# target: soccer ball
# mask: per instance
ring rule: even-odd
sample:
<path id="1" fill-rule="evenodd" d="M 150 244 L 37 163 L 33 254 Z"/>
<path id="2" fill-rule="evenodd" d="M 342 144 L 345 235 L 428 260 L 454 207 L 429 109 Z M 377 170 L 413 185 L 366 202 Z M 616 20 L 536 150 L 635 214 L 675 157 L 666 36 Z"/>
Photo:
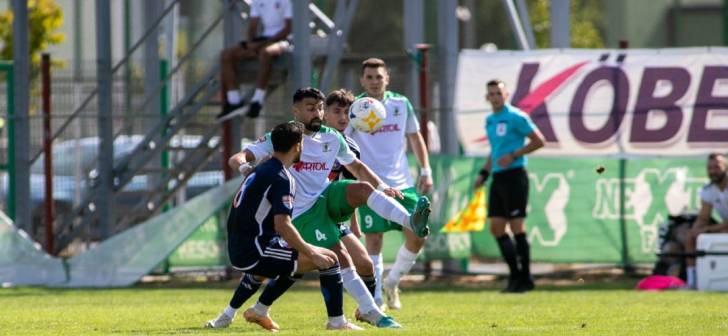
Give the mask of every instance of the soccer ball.
<path id="1" fill-rule="evenodd" d="M 381 128 L 386 117 L 386 110 L 383 104 L 376 99 L 369 97 L 362 97 L 353 102 L 349 109 L 350 125 L 355 129 L 362 132 L 372 133 Z"/>

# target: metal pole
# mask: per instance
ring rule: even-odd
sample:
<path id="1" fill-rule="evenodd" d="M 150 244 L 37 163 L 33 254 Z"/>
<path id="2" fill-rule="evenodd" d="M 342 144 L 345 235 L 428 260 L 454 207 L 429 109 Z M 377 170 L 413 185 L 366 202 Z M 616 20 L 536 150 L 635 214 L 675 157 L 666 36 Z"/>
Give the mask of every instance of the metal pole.
<path id="1" fill-rule="evenodd" d="M 309 1 L 293 1 L 293 36 L 294 40 L 293 61 L 293 80 L 294 90 L 299 88 L 311 86 L 311 60 L 309 14 Z"/>
<path id="2" fill-rule="evenodd" d="M 131 120 L 132 108 L 132 62 L 130 58 L 124 66 L 124 119 L 123 127 L 130 135 L 133 133 L 132 128 L 133 124 Z M 124 51 L 125 55 L 129 55 L 131 48 L 131 41 L 132 37 L 131 28 L 131 0 L 124 0 L 123 15 L 123 27 Z"/>
<path id="3" fill-rule="evenodd" d="M 344 47 L 350 28 L 354 12 L 358 5 L 358 0 L 352 0 L 344 1 L 340 0 L 337 3 L 335 18 L 335 24 L 334 31 L 328 36 L 329 40 L 327 45 L 326 60 L 325 66 L 320 83 L 320 87 L 325 93 L 332 89 L 334 75 L 341 59 Z"/>
<path id="4" fill-rule="evenodd" d="M 454 123 L 455 119 L 453 107 L 454 105 L 454 92 L 458 52 L 458 22 L 455 14 L 457 1 L 451 0 L 437 2 L 438 10 L 438 63 L 439 75 L 440 107 L 439 122 L 440 120 L 440 133 L 442 141 L 442 153 L 447 154 L 458 154 L 458 144 L 457 131 Z"/>
<path id="5" fill-rule="evenodd" d="M 428 76 L 429 60 L 428 52 L 431 46 L 428 44 L 418 44 L 416 47 L 418 52 L 419 68 L 419 91 L 420 119 L 420 123 L 421 125 L 420 132 L 424 140 L 426 147 L 429 147 L 429 132 L 428 125 L 430 117 L 429 114 L 429 101 L 428 92 L 429 88 L 428 84 L 429 80 Z"/>
<path id="6" fill-rule="evenodd" d="M 550 8 L 551 20 L 551 29 L 550 33 L 551 39 L 551 46 L 555 48 L 570 48 L 570 0 L 552 0 Z"/>
<path id="7" fill-rule="evenodd" d="M 536 48 L 535 39 L 528 9 L 527 5 L 525 0 L 516 0 L 516 5 L 518 13 L 519 13 L 520 21 L 526 36 L 526 38 L 531 49 Z"/>
<path id="8" fill-rule="evenodd" d="M 16 225 L 27 232 L 31 232 L 32 226 L 31 209 L 29 148 L 30 144 L 29 119 L 29 97 L 30 63 L 28 15 L 27 0 L 13 0 L 13 12 L 14 16 L 13 29 L 13 47 L 14 85 L 15 89 L 14 96 L 15 112 L 13 117 L 14 127 L 14 179 L 15 185 L 13 206 L 10 210 Z"/>
<path id="9" fill-rule="evenodd" d="M 403 0 L 404 14 L 403 12 L 404 36 L 404 49 L 412 56 L 418 56 L 417 45 L 424 42 L 424 2 L 420 0 Z M 413 102 L 421 102 L 421 89 L 418 77 L 421 66 L 418 59 L 414 59 L 410 64 L 407 70 L 407 78 L 405 90 L 406 96 Z"/>
<path id="10" fill-rule="evenodd" d="M 154 25 L 163 11 L 164 1 L 144 1 L 144 12 L 143 16 L 144 24 L 144 29 L 151 32 L 144 42 L 144 67 L 145 79 L 144 84 L 145 100 L 149 100 L 146 106 L 146 116 L 141 120 L 149 120 L 149 122 L 142 122 L 142 133 L 147 134 L 151 131 L 158 122 L 161 122 L 166 111 L 160 111 L 163 102 L 161 96 L 165 93 L 164 90 L 158 92 L 157 89 L 161 84 L 164 77 L 160 78 L 160 62 L 159 50 L 160 25 Z M 149 183 L 148 188 L 157 185 L 162 178 L 161 169 L 163 165 L 161 161 L 151 161 L 149 166 L 157 171 L 152 173 L 147 174 Z M 152 140 L 160 145 L 161 134 L 159 134 Z M 155 208 L 160 205 L 154 204 Z M 163 152 L 162 156 L 167 156 Z"/>
<path id="11" fill-rule="evenodd" d="M 98 216 L 101 239 L 111 236 L 114 219 L 113 202 L 114 198 L 113 178 L 114 180 L 113 165 L 114 152 L 113 139 L 112 98 L 111 27 L 110 2 L 105 0 L 95 0 L 96 24 L 97 70 L 97 102 L 98 106 L 97 117 L 99 143 L 98 160 L 98 182 L 95 193 L 95 206 Z"/>
<path id="12" fill-rule="evenodd" d="M 45 205 L 44 211 L 45 229 L 45 240 L 47 253 L 53 254 L 54 248 L 54 232 L 53 228 L 54 214 L 53 183 L 52 149 L 51 126 L 51 88 L 50 67 L 51 61 L 50 54 L 44 53 L 42 57 L 41 65 L 42 69 L 42 98 L 43 120 L 43 137 L 44 159 L 45 187 L 45 197 L 44 201 Z"/>
<path id="13" fill-rule="evenodd" d="M 620 234 L 622 245 L 622 249 L 621 253 L 623 270 L 627 273 L 631 273 L 633 270 L 630 259 L 629 253 L 627 225 L 626 222 L 626 192 L 625 181 L 626 177 L 627 161 L 624 157 L 624 152 L 621 150 L 619 162 L 619 212 Z M 622 39 L 619 43 L 619 49 L 628 49 L 628 41 Z M 618 91 L 615 87 L 615 98 Z M 621 149 L 621 140 L 618 140 L 618 141 Z M 615 124 L 615 128 L 620 127 Z"/>
<path id="14" fill-rule="evenodd" d="M 723 21 L 723 39 L 724 45 L 728 45 L 728 0 L 723 0 L 723 9 L 722 13 Z"/>
<path id="15" fill-rule="evenodd" d="M 234 118 L 223 122 L 222 128 L 222 167 L 224 179 L 226 182 L 234 177 L 234 171 L 228 166 L 227 162 L 230 157 L 240 150 L 239 146 L 240 132 L 240 118 Z M 236 43 L 235 20 L 234 16 L 236 12 L 230 8 L 235 8 L 232 4 L 232 0 L 225 0 L 224 3 L 226 9 L 226 13 L 223 19 L 223 38 L 224 48 L 229 47 Z M 221 86 L 221 90 L 222 100 L 226 101 L 225 91 L 229 89 Z M 234 145 L 238 143 L 237 147 Z"/>
<path id="16" fill-rule="evenodd" d="M 82 32 L 83 28 L 83 22 L 81 19 L 83 11 L 82 5 L 83 1 L 79 0 L 74 0 L 74 16 L 73 27 L 74 39 L 73 43 L 74 49 L 73 56 L 74 68 L 74 81 L 80 82 L 83 76 L 83 36 Z"/>
<path id="17" fill-rule="evenodd" d="M 14 68 L 11 62 L 0 62 L 0 71 L 6 72 L 7 100 L 7 127 L 8 161 L 5 167 L 8 173 L 9 186 L 7 195 L 6 195 L 8 207 L 8 215 L 14 220 L 16 203 L 14 197 L 16 188 L 15 167 L 15 106 L 14 101 L 15 97 L 14 82 Z"/>
<path id="18" fill-rule="evenodd" d="M 530 50 L 531 48 L 528 41 L 521 22 L 522 22 L 512 0 L 502 0 L 504 6 L 509 17 L 509 21 L 514 32 L 517 41 L 519 45 L 522 50 Z"/>

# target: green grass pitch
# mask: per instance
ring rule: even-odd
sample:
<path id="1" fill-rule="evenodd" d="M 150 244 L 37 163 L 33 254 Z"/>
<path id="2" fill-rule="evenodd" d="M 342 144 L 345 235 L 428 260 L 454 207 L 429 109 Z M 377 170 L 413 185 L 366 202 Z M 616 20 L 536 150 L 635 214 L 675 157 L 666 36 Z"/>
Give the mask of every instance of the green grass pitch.
<path id="1" fill-rule="evenodd" d="M 400 331 L 377 330 L 367 326 L 367 331 L 359 334 L 446 335 L 662 335 L 728 335 L 728 294 L 679 291 L 656 293 L 637 292 L 633 290 L 634 280 L 561 286 L 543 286 L 528 294 L 505 295 L 498 292 L 499 283 L 489 282 L 470 288 L 446 284 L 418 285 L 404 289 L 402 296 L 404 309 L 391 314 L 406 328 Z M 215 317 L 228 302 L 235 283 L 222 283 L 175 286 L 160 284 L 139 286 L 126 289 L 71 290 L 30 288 L 0 288 L 0 334 L 17 335 L 45 334 L 50 335 L 127 334 L 162 335 L 197 334 L 215 335 L 232 334 L 261 334 L 264 330 L 245 322 L 240 315 L 229 329 L 221 330 L 207 330 L 202 327 L 206 320 Z M 316 288 L 316 282 L 295 286 L 274 305 L 271 312 L 272 316 L 282 327 L 281 334 L 298 335 L 319 335 L 324 332 L 325 312 L 320 293 Z M 354 302 L 347 295 L 344 308 L 348 318 L 353 316 Z M 244 307 L 254 303 L 252 298 Z"/>

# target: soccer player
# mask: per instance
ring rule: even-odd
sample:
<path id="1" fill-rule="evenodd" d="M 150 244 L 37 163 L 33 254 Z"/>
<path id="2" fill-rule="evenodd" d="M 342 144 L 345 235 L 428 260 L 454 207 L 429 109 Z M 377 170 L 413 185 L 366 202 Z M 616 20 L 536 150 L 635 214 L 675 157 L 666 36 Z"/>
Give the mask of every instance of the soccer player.
<path id="1" fill-rule="evenodd" d="M 488 216 L 491 234 L 496 238 L 501 253 L 509 268 L 510 273 L 507 286 L 502 292 L 507 293 L 519 293 L 534 290 L 534 285 L 530 272 L 530 247 L 524 229 L 529 188 L 529 180 L 525 168 L 527 161 L 525 156 L 544 146 L 543 137 L 527 115 L 515 107 L 507 103 L 508 93 L 504 83 L 499 80 L 490 80 L 486 86 L 486 99 L 492 106 L 493 113 L 486 118 L 486 131 L 491 147 L 491 153 L 475 181 L 475 188 L 481 187 L 492 171 L 493 177 L 488 198 Z M 515 244 L 505 230 L 507 225 L 514 236 Z M 526 145 L 525 138 L 530 139 Z"/>
<path id="2" fill-rule="evenodd" d="M 387 116 L 380 130 L 370 134 L 358 131 L 349 126 L 345 132 L 360 146 L 362 162 L 369 166 L 389 186 L 402 192 L 404 198 L 399 200 L 404 207 L 410 210 L 414 209 L 419 198 L 409 171 L 406 153 L 406 138 L 410 144 L 420 166 L 420 176 L 417 182 L 417 190 L 423 194 L 429 193 L 433 185 L 427 150 L 419 131 L 419 125 L 412 106 L 406 97 L 387 90 L 389 75 L 385 62 L 375 57 L 363 61 L 360 82 L 365 91 L 361 96 L 367 96 L 380 100 L 386 108 Z M 404 230 L 405 243 L 399 250 L 395 262 L 386 279 L 382 280 L 383 264 L 381 256 L 383 233 L 392 230 L 401 230 L 400 226 L 379 215 L 369 207 L 362 207 L 359 211 L 362 228 L 366 238 L 366 247 L 375 267 L 375 274 L 379 283 L 375 298 L 378 304 L 382 305 L 382 287 L 387 295 L 387 307 L 397 310 L 401 308 L 398 286 L 402 276 L 411 270 L 419 253 L 424 245 L 424 237 L 415 235 L 412 231 Z"/>
<path id="3" fill-rule="evenodd" d="M 728 168 L 725 155 L 718 153 L 712 153 L 708 156 L 707 165 L 707 172 L 710 182 L 703 187 L 700 192 L 701 206 L 696 221 L 687 236 L 685 242 L 686 252 L 693 253 L 696 251 L 696 243 L 698 235 L 705 233 L 724 233 L 728 232 Z M 687 284 L 689 288 L 695 289 L 697 284 L 697 280 L 695 268 L 695 258 L 686 258 L 687 270 Z M 709 225 L 712 210 L 716 210 L 719 215 L 721 220 L 720 224 L 714 225 Z"/>
<path id="4" fill-rule="evenodd" d="M 293 223 L 305 241 L 316 246 L 327 248 L 334 248 L 339 244 L 341 235 L 339 224 L 349 219 L 355 208 L 365 204 L 386 218 L 412 231 L 414 235 L 424 237 L 430 232 L 427 224 L 430 211 L 430 201 L 425 197 L 420 197 L 414 210 L 411 214 L 391 197 L 403 197 L 399 191 L 386 185 L 365 165 L 355 157 L 338 131 L 322 125 L 324 98 L 324 94 L 314 88 L 304 88 L 296 91 L 294 95 L 292 112 L 295 120 L 305 124 L 304 140 L 304 150 L 301 157 L 301 161 L 294 165 L 291 174 L 296 182 L 298 192 L 294 201 L 293 214 Z M 361 316 L 374 325 L 386 327 L 394 321 L 381 314 L 366 288 L 354 270 L 342 273 L 344 286 L 355 298 L 359 304 Z M 241 152 L 230 158 L 229 165 L 245 175 L 257 159 L 267 157 L 272 151 L 270 136 L 266 135 L 259 141 L 249 145 Z M 335 161 L 342 164 L 357 177 L 359 181 L 345 180 L 329 182 L 328 177 Z M 271 290 L 292 285 L 294 278 L 278 278 Z M 272 286 L 267 286 L 265 292 Z"/>
<path id="5" fill-rule="evenodd" d="M 359 239 L 362 236 L 356 214 L 350 218 L 350 227 L 344 223 L 340 223 L 341 233 L 341 241 L 347 253 L 337 255 L 341 261 L 342 270 L 346 270 L 349 265 L 353 262 L 353 266 L 360 277 L 363 281 L 371 296 L 373 298 L 375 294 L 376 284 L 376 279 L 372 262 L 365 248 Z M 359 158 L 360 154 L 358 145 L 350 138 L 343 134 L 343 132 L 349 124 L 349 118 L 348 109 L 355 99 L 353 94 L 349 91 L 344 89 L 340 89 L 332 92 L 327 96 L 325 102 L 324 123 L 340 132 L 352 152 Z M 356 180 L 355 176 L 336 160 L 329 176 L 329 181 L 335 181 L 341 179 L 345 179 Z M 357 320 L 362 320 L 358 310 L 354 313 Z"/>
<path id="6" fill-rule="evenodd" d="M 321 288 L 329 315 L 328 327 L 338 329 L 356 329 L 344 317 L 342 307 L 343 303 L 340 267 L 334 252 L 305 243 L 291 223 L 296 186 L 288 170 L 293 163 L 299 161 L 302 153 L 303 125 L 299 123 L 285 123 L 275 127 L 270 135 L 273 148 L 273 157 L 257 167 L 244 181 L 234 199 L 228 220 L 228 248 L 231 264 L 237 269 L 245 272 L 227 308 L 215 319 L 208 322 L 206 326 L 210 328 L 221 328 L 229 326 L 241 305 L 256 292 L 264 278 L 278 279 L 294 277 L 311 270 L 318 269 L 320 273 Z M 245 319 L 271 331 L 278 331 L 279 327 L 268 315 L 266 311 L 261 311 L 257 306 L 244 311 Z M 261 297 L 261 301 L 266 302 L 269 297 Z"/>
<path id="7" fill-rule="evenodd" d="M 242 113 L 245 102 L 240 95 L 235 73 L 235 65 L 242 60 L 257 58 L 260 66 L 257 76 L 256 87 L 247 112 L 247 117 L 256 118 L 259 114 L 263 105 L 274 59 L 291 50 L 292 46 L 287 39 L 292 30 L 292 9 L 290 0 L 253 0 L 250 6 L 250 18 L 247 35 L 247 41 L 243 41 L 236 45 L 222 51 L 220 56 L 221 68 L 221 82 L 226 94 L 226 101 L 223 107 L 223 111 L 217 116 L 218 121 L 225 121 Z M 261 35 L 258 35 L 258 29 L 261 22 L 263 27 Z"/>

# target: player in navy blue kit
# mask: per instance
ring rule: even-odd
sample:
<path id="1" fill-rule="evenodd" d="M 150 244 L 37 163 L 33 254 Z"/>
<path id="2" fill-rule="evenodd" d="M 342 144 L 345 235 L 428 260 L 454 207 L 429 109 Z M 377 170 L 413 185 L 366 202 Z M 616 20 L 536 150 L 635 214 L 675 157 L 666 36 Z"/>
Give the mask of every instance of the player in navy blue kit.
<path id="1" fill-rule="evenodd" d="M 234 199 L 228 221 L 228 250 L 232 267 L 245 272 L 227 308 L 215 319 L 208 322 L 206 326 L 212 328 L 223 328 L 229 326 L 241 305 L 256 292 L 264 279 L 269 278 L 268 287 L 280 277 L 298 277 L 307 271 L 319 270 L 321 286 L 329 318 L 327 328 L 332 329 L 361 329 L 346 320 L 343 313 L 343 289 L 339 263 L 334 252 L 305 243 L 294 227 L 291 218 L 295 193 L 295 181 L 286 169 L 299 160 L 303 147 L 303 125 L 295 121 L 276 126 L 271 133 L 274 152 L 271 159 L 259 165 L 244 181 Z M 249 322 L 255 323 L 270 331 L 279 331 L 279 326 L 268 315 L 268 306 L 289 288 L 279 288 L 264 291 L 256 305 L 244 312 L 244 318 Z"/>

